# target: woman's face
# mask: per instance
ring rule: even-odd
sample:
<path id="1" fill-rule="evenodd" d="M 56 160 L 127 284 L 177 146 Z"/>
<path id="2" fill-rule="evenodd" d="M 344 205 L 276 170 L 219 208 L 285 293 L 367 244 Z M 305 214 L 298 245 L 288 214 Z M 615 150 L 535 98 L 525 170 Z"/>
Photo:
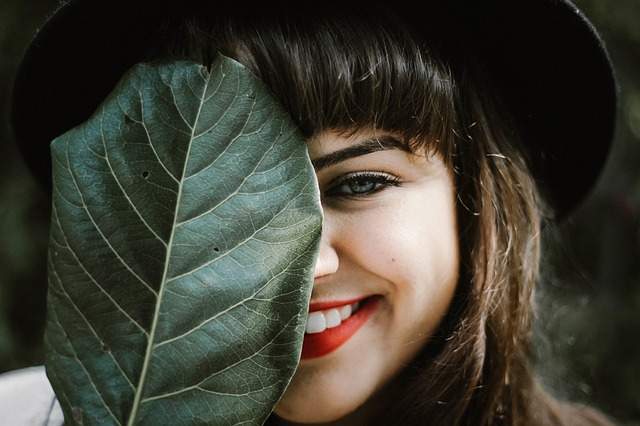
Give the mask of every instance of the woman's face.
<path id="1" fill-rule="evenodd" d="M 315 166 L 321 194 L 324 219 L 319 257 L 316 266 L 311 302 L 344 301 L 379 295 L 376 304 L 366 300 L 362 307 L 338 326 L 320 332 L 304 334 L 303 357 L 289 386 L 274 411 L 280 417 L 291 422 L 310 423 L 331 422 L 351 414 L 376 411 L 370 399 L 411 361 L 433 333 L 446 313 L 456 288 L 459 266 L 454 184 L 452 174 L 438 156 L 413 155 L 397 145 L 391 132 L 361 132 L 347 139 L 333 132 L 323 132 L 309 141 L 309 152 Z M 320 314 L 327 320 L 331 314 L 325 310 L 316 312 L 316 331 L 322 329 Z M 363 320 L 362 312 L 369 312 L 372 305 L 376 308 Z M 362 143 L 361 148 L 337 153 Z M 376 135 L 381 141 L 371 140 Z"/>

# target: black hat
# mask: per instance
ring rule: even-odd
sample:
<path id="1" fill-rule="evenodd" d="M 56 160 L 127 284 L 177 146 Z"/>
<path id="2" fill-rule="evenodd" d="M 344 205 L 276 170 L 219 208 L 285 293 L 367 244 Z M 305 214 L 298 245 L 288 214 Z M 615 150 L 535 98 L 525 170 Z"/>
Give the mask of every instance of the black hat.
<path id="1" fill-rule="evenodd" d="M 397 0 L 384 5 L 392 9 L 423 37 L 437 38 L 444 51 L 465 50 L 482 62 L 485 71 L 500 92 L 517 125 L 526 148 L 533 174 L 558 216 L 564 216 L 579 204 L 594 184 L 605 162 L 613 137 L 617 106 L 617 86 L 609 58 L 602 41 L 587 18 L 569 0 L 437 0 L 420 2 Z M 12 102 L 12 123 L 18 145 L 28 165 L 37 178 L 46 185 L 50 185 L 50 164 L 49 143 L 59 135 L 87 120 L 125 72 L 142 57 L 157 33 L 160 22 L 170 14 L 176 15 L 179 4 L 193 3 L 138 0 L 72 0 L 62 4 L 43 26 L 27 49 L 15 80 Z M 220 13 L 235 6 L 219 1 Z"/>

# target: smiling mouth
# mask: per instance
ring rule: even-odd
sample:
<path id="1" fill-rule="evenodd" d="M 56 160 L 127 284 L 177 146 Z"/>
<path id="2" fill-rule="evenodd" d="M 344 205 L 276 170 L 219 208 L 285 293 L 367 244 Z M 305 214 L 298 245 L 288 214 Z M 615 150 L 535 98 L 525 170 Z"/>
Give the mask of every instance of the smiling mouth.
<path id="1" fill-rule="evenodd" d="M 306 359 L 319 357 L 334 351 L 348 341 L 366 322 L 377 309 L 382 299 L 382 295 L 373 295 L 355 303 L 320 311 L 311 312 L 308 317 L 301 358 Z"/>
<path id="2" fill-rule="evenodd" d="M 321 333 L 327 329 L 340 326 L 342 322 L 346 320 L 356 313 L 360 306 L 366 299 L 357 302 L 327 309 L 313 311 L 309 313 L 305 332 L 308 334 L 312 334 Z"/>

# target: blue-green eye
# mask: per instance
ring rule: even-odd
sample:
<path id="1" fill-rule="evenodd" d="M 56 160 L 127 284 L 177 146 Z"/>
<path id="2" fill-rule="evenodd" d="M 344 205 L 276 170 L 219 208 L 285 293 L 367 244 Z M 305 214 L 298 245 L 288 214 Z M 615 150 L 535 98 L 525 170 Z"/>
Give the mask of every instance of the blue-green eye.
<path id="1" fill-rule="evenodd" d="M 327 190 L 326 195 L 333 197 L 364 197 L 384 189 L 389 186 L 398 186 L 400 183 L 397 177 L 383 173 L 359 172 L 350 174 L 340 178 L 337 183 L 333 185 Z"/>

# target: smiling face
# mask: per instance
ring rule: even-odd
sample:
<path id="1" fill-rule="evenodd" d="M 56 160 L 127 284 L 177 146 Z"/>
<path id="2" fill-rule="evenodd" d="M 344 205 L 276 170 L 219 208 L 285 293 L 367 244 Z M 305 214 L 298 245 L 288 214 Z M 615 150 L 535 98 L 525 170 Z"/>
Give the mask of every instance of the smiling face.
<path id="1" fill-rule="evenodd" d="M 314 423 L 362 419 L 374 412 L 378 403 L 371 398 L 396 376 L 417 354 L 434 332 L 447 311 L 455 292 L 459 268 L 458 240 L 453 176 L 440 157 L 411 154 L 391 133 L 360 132 L 349 138 L 333 132 L 324 132 L 309 140 L 309 151 L 317 173 L 324 213 L 323 231 L 311 302 L 343 301 L 376 295 L 381 295 L 376 308 L 356 332 L 340 345 L 324 355 L 304 359 L 305 349 L 312 345 L 309 336 L 319 337 L 322 333 L 306 334 L 302 360 L 289 386 L 274 411 L 280 417 L 290 422 Z M 353 319 L 349 318 L 334 330 Z"/>

